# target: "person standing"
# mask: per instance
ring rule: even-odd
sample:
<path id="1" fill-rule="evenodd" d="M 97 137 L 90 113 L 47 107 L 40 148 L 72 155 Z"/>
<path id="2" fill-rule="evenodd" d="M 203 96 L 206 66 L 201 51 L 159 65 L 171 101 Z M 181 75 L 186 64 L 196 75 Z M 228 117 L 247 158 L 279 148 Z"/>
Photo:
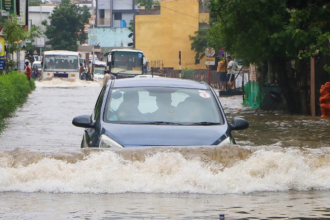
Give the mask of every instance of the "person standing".
<path id="1" fill-rule="evenodd" d="M 25 69 L 25 73 L 27 77 L 28 81 L 30 81 L 31 77 L 32 70 L 31 69 L 29 65 L 29 62 L 27 61 L 25 62 L 26 68 Z"/>
<path id="2" fill-rule="evenodd" d="M 219 78 L 219 87 L 220 91 L 226 91 L 227 87 L 227 73 L 226 69 L 227 63 L 225 59 L 222 59 L 218 64 L 217 71 Z"/>
<path id="3" fill-rule="evenodd" d="M 82 63 L 80 63 L 79 74 L 79 78 L 82 79 L 82 75 L 84 71 L 84 68 Z"/>
<path id="4" fill-rule="evenodd" d="M 233 60 L 231 56 L 227 56 L 228 63 L 227 70 L 228 70 L 227 77 L 227 82 L 229 86 L 230 89 L 233 85 L 234 90 L 236 88 L 235 83 L 235 75 L 234 70 L 237 69 L 237 65 L 236 64 Z"/>

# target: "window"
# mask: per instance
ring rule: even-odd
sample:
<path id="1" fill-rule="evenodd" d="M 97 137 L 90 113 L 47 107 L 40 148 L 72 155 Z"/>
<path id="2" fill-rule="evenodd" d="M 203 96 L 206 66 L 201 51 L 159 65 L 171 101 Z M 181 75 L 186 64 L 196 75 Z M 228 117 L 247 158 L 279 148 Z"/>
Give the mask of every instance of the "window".
<path id="1" fill-rule="evenodd" d="M 100 12 L 100 16 L 98 17 L 102 18 L 105 18 L 105 10 L 104 9 L 100 9 L 99 12 Z"/>
<path id="2" fill-rule="evenodd" d="M 122 13 L 114 13 L 114 20 L 122 20 Z"/>
<path id="3" fill-rule="evenodd" d="M 172 88 L 151 87 L 147 88 L 123 88 L 113 89 L 111 92 L 106 104 L 104 121 L 110 123 L 128 123 L 133 124 L 157 122 L 165 122 L 174 123 L 180 125 L 188 125 L 194 123 L 207 122 L 219 124 L 223 123 L 218 106 L 211 92 L 207 90 L 188 89 L 178 88 Z"/>
<path id="4" fill-rule="evenodd" d="M 100 116 L 102 104 L 103 102 L 103 98 L 105 94 L 106 88 L 107 87 L 103 87 L 97 100 L 94 110 L 94 120 L 98 120 L 99 116 Z"/>

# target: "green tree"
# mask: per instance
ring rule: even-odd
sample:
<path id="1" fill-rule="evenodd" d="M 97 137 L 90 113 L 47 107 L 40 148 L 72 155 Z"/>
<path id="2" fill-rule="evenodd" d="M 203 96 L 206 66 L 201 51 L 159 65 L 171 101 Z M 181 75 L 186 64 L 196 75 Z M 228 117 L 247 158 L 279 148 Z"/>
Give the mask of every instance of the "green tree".
<path id="1" fill-rule="evenodd" d="M 70 3 L 70 0 L 62 0 L 59 6 L 54 8 L 54 10 L 52 14 L 49 18 L 51 21 L 49 25 L 45 22 L 42 24 L 46 26 L 46 30 L 45 34 L 49 40 L 47 44 L 52 46 L 53 49 L 58 50 L 62 49 L 76 51 L 78 46 L 77 41 L 83 43 L 87 39 L 87 35 L 84 31 L 85 26 L 84 25 L 88 23 L 90 16 L 91 16 L 86 6 L 82 7 L 78 7 L 77 5 Z"/>
<path id="2" fill-rule="evenodd" d="M 246 0 L 242 1 L 224 0 L 210 0 L 209 5 L 212 24 L 209 34 L 218 38 L 227 51 L 232 54 L 236 54 L 245 64 L 254 63 L 261 67 L 262 77 L 272 66 L 273 76 L 281 87 L 290 113 L 300 113 L 302 108 L 302 101 L 296 97 L 301 97 L 300 92 L 302 86 L 297 84 L 303 82 L 303 88 L 307 87 L 308 79 L 308 69 L 309 61 L 308 57 L 314 56 L 316 51 L 327 52 L 329 47 L 329 20 L 330 12 L 329 4 L 324 0 L 309 0 L 305 1 L 295 0 L 274 0 L 270 1 L 260 0 Z M 291 61 L 295 61 L 295 66 L 294 68 Z M 307 94 L 307 88 L 303 91 Z"/>
<path id="3" fill-rule="evenodd" d="M 202 59 L 205 55 L 205 49 L 206 49 L 208 45 L 207 38 L 207 29 L 202 29 L 195 32 L 195 36 L 189 36 L 190 41 L 192 41 L 191 46 L 191 50 L 193 50 L 196 52 L 195 59 Z"/>
<path id="4" fill-rule="evenodd" d="M 194 36 L 189 36 L 190 41 L 192 41 L 191 45 L 191 49 L 196 51 L 195 59 L 202 59 L 205 55 L 205 49 L 208 47 L 212 47 L 216 50 L 220 48 L 221 46 L 219 39 L 210 34 L 209 33 L 209 29 L 201 29 L 197 31 L 196 31 Z"/>
<path id="5" fill-rule="evenodd" d="M 19 51 L 21 47 L 20 46 L 20 42 L 26 40 L 28 36 L 28 34 L 18 23 L 17 16 L 13 15 L 11 15 L 5 22 L 3 28 L 4 37 L 6 42 L 8 43 L 7 50 L 8 53 L 12 53 L 16 51 Z"/>
<path id="6" fill-rule="evenodd" d="M 18 55 L 21 48 L 21 42 L 27 40 L 25 39 L 29 39 L 32 41 L 36 38 L 40 36 L 41 32 L 40 28 L 38 27 L 32 26 L 30 30 L 28 31 L 22 28 L 22 27 L 18 22 L 17 16 L 13 15 L 12 14 L 5 22 L 3 28 L 4 38 L 8 45 L 6 49 L 6 53 L 10 54 L 16 51 Z M 11 66 L 15 64 L 10 64 Z"/>
<path id="7" fill-rule="evenodd" d="M 133 33 L 134 33 L 134 25 L 133 20 L 130 20 L 128 29 Z"/>
<path id="8" fill-rule="evenodd" d="M 141 6 L 145 6 L 145 9 L 150 10 L 148 9 L 153 9 L 151 8 L 155 5 L 159 6 L 161 4 L 157 1 L 155 2 L 152 0 L 137 0 L 137 3 L 141 5 Z"/>
<path id="9" fill-rule="evenodd" d="M 29 2 L 29 6 L 39 6 L 43 3 L 42 2 L 41 0 L 29 0 L 28 4 Z"/>

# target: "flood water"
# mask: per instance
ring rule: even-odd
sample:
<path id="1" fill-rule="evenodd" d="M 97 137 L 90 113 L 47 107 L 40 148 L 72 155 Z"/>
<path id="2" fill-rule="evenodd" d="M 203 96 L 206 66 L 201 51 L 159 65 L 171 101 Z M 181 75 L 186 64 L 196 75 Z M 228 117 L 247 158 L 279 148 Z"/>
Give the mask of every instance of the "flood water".
<path id="1" fill-rule="evenodd" d="M 249 121 L 250 129 L 232 132 L 238 145 L 216 147 L 151 148 L 116 150 L 117 151 L 80 149 L 80 145 L 83 129 L 75 127 L 71 124 L 73 117 L 84 114 L 91 114 L 101 86 L 97 83 L 89 82 L 70 83 L 55 80 L 48 82 L 37 82 L 37 89 L 30 95 L 28 100 L 7 122 L 7 127 L 0 136 L 0 219 L 191 219 L 219 219 L 219 214 L 224 214 L 226 219 L 330 219 L 330 120 L 303 116 L 291 116 L 276 114 L 257 113 L 242 106 L 242 97 L 219 97 L 229 120 L 233 117 L 242 117 Z"/>

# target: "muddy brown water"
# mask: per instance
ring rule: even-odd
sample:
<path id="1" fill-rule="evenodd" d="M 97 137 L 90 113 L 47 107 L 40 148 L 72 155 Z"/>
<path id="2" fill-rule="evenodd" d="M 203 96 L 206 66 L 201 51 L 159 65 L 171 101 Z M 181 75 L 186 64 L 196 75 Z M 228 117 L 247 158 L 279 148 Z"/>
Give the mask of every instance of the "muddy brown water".
<path id="1" fill-rule="evenodd" d="M 151 148 L 129 149 L 113 151 L 105 150 L 83 150 L 79 148 L 83 130 L 72 126 L 71 121 L 77 115 L 91 113 L 100 89 L 100 84 L 88 82 L 78 82 L 73 84 L 55 81 L 37 83 L 37 89 L 30 96 L 26 104 L 19 108 L 13 116 L 7 120 L 7 127 L 0 136 L 0 218 L 6 219 L 219 219 L 219 214 L 224 214 L 226 219 L 328 219 L 330 215 L 330 121 L 326 119 L 298 116 L 258 113 L 241 105 L 242 97 L 219 97 L 229 119 L 233 117 L 242 117 L 249 121 L 250 129 L 232 132 L 238 144 L 229 146 L 217 147 Z"/>

